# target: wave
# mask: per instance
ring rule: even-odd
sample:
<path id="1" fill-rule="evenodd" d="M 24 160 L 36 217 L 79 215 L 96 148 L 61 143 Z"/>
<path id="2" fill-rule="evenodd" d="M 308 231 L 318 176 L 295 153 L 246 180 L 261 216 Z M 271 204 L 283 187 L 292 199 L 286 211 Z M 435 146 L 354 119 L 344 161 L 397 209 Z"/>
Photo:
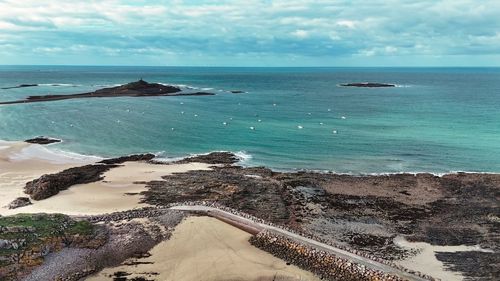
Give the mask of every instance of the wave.
<path id="1" fill-rule="evenodd" d="M 93 156 L 80 154 L 59 149 L 45 146 L 37 145 L 30 145 L 25 147 L 9 156 L 9 159 L 13 161 L 20 161 L 34 159 L 46 161 L 52 164 L 84 164 L 91 163 L 103 160 L 103 158 L 98 156 Z"/>
<path id="2" fill-rule="evenodd" d="M 124 85 L 122 84 L 98 84 L 94 85 L 90 85 L 93 87 L 103 88 L 114 87 L 118 87 Z"/>
<path id="3" fill-rule="evenodd" d="M 182 160 L 186 158 L 207 155 L 211 153 L 218 152 L 229 152 L 233 154 L 237 157 L 239 161 L 238 163 L 243 165 L 248 163 L 253 157 L 252 155 L 244 151 L 238 151 L 234 152 L 230 151 L 218 150 L 220 151 L 212 151 L 204 153 L 196 153 L 185 155 L 186 156 L 171 157 L 167 156 L 165 151 L 154 153 L 157 157 L 156 156 L 155 161 L 161 162 L 164 163 L 169 163 L 178 161 Z"/>
<path id="4" fill-rule="evenodd" d="M 79 84 L 61 83 L 45 83 L 43 84 L 37 84 L 40 86 L 59 87 L 79 87 L 83 86 Z"/>
<path id="5" fill-rule="evenodd" d="M 4 87 L 0 88 L 0 89 L 5 90 L 21 88 L 34 87 L 36 87 L 40 85 L 38 84 L 21 84 L 16 86 Z"/>
<path id="6" fill-rule="evenodd" d="M 253 157 L 253 156 L 245 151 L 238 151 L 233 153 L 240 161 L 240 163 L 245 164 L 247 164 Z"/>

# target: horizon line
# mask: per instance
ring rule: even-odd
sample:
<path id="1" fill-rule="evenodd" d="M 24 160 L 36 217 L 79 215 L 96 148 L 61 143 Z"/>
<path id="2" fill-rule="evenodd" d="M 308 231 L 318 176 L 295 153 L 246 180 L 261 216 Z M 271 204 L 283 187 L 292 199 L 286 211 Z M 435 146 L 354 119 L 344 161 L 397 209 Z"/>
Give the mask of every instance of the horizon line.
<path id="1" fill-rule="evenodd" d="M 200 68 L 500 68 L 500 64 L 499 66 L 241 66 L 207 65 L 117 65 L 109 64 L 111 65 L 87 64 L 0 64 L 0 67 L 5 66 L 48 66 L 71 67 L 137 67 L 157 67 Z"/>

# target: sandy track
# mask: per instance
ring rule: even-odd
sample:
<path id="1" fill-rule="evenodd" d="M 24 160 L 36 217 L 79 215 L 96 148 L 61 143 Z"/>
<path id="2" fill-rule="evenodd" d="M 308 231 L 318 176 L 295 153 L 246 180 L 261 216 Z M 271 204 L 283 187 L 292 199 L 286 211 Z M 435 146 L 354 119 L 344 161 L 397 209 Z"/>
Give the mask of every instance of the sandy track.
<path id="1" fill-rule="evenodd" d="M 216 219 L 208 217 L 190 217 L 177 226 L 170 240 L 161 243 L 150 251 L 151 256 L 147 258 L 136 260 L 142 262 L 153 262 L 149 264 L 141 264 L 134 266 L 122 266 L 105 269 L 97 275 L 86 279 L 92 281 L 111 280 L 110 276 L 115 272 L 122 271 L 132 273 L 129 278 L 137 276 L 149 277 L 147 273 L 156 273 L 160 275 L 150 275 L 156 280 L 177 280 L 181 281 L 216 280 L 254 280 L 261 278 L 271 280 L 273 276 L 289 277 L 289 280 L 319 280 L 315 275 L 291 265 L 288 265 L 283 261 L 263 251 L 252 246 L 248 241 L 251 235 Z"/>
<path id="2" fill-rule="evenodd" d="M 426 279 L 417 276 L 392 267 L 346 251 L 296 234 L 280 228 L 261 223 L 254 222 L 246 218 L 221 210 L 211 207 L 193 205 L 195 206 L 181 206 L 171 207 L 175 210 L 196 211 L 205 212 L 216 217 L 221 216 L 225 219 L 229 219 L 236 223 L 240 223 L 245 226 L 252 226 L 257 229 L 273 231 L 304 244 L 318 249 L 332 253 L 341 258 L 346 259 L 365 266 L 372 269 L 395 275 L 408 280 L 425 281 Z"/>

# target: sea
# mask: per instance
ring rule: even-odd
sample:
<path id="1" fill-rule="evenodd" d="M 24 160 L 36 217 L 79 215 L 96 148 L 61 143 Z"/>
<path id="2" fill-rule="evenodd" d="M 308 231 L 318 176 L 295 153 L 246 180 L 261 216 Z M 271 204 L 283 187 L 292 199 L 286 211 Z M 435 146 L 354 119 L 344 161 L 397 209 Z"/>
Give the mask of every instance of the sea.
<path id="1" fill-rule="evenodd" d="M 45 66 L 0 66 L 0 89 L 23 84 L 35 84 L 39 86 L 0 90 L 0 101 L 18 100 L 34 95 L 83 93 L 143 79 L 147 81 L 180 86 L 184 89 L 215 93 L 215 96 L 133 97 L 77 99 L 27 104 L 0 105 L 0 140 L 22 140 L 37 136 L 47 136 L 63 139 L 62 143 L 48 146 L 54 152 L 75 155 L 110 157 L 136 153 L 153 152 L 161 159 L 168 161 L 191 155 L 220 151 L 231 151 L 240 157 L 243 166 L 265 166 L 282 171 L 312 170 L 317 171 L 354 174 L 377 174 L 407 172 L 428 172 L 437 174 L 460 171 L 473 172 L 500 172 L 500 68 L 246 68 L 200 67 Z M 375 82 L 396 84 L 394 88 L 365 88 L 343 87 L 339 84 L 353 82 Z"/>

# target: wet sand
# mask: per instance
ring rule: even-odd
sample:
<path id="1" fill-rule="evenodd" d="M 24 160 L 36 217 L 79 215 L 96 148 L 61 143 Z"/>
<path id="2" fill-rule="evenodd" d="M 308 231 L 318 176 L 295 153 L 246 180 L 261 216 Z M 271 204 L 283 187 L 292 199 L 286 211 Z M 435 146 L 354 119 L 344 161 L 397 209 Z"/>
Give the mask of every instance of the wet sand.
<path id="1" fill-rule="evenodd" d="M 151 257 L 134 260 L 142 263 L 137 265 L 128 265 L 105 269 L 96 275 L 85 279 L 92 281 L 111 280 L 114 273 L 120 271 L 131 273 L 130 278 L 142 276 L 148 278 L 148 273 L 156 280 L 177 280 L 181 281 L 216 280 L 273 280 L 273 276 L 287 277 L 291 280 L 320 280 L 316 276 L 295 266 L 288 265 L 283 261 L 271 255 L 252 246 L 248 241 L 251 235 L 241 230 L 210 217 L 190 217 L 177 226 L 171 238 L 159 244 L 150 251 Z"/>
<path id="2" fill-rule="evenodd" d="M 53 173 L 69 168 L 95 162 L 97 159 L 92 157 L 86 158 L 72 158 L 52 155 L 45 149 L 38 145 L 32 145 L 20 142 L 2 142 L 0 152 L 0 215 L 10 215 L 18 213 L 61 213 L 71 215 L 95 215 L 128 210 L 148 206 L 147 204 L 140 203 L 141 197 L 138 193 L 146 190 L 145 185 L 136 183 L 156 180 L 161 180 L 161 176 L 185 172 L 193 170 L 205 170 L 210 169 L 208 164 L 195 163 L 164 165 L 154 165 L 142 162 L 125 162 L 122 166 L 112 169 L 104 174 L 104 180 L 97 182 L 86 184 L 75 185 L 68 189 L 61 192 L 55 196 L 39 201 L 32 201 L 33 205 L 11 210 L 4 207 L 17 197 L 28 196 L 22 191 L 26 183 L 44 174 Z"/>
<path id="3" fill-rule="evenodd" d="M 50 159 L 52 155 L 46 149 L 39 145 L 33 145 L 22 142 L 10 142 L 0 141 L 0 214 L 4 215 L 7 209 L 3 208 L 14 199 L 18 197 L 26 196 L 23 191 L 23 187 L 27 182 L 37 178 L 45 174 L 54 173 L 69 168 L 86 164 L 92 162 L 91 158 L 87 159 L 77 158 L 62 157 Z"/>

